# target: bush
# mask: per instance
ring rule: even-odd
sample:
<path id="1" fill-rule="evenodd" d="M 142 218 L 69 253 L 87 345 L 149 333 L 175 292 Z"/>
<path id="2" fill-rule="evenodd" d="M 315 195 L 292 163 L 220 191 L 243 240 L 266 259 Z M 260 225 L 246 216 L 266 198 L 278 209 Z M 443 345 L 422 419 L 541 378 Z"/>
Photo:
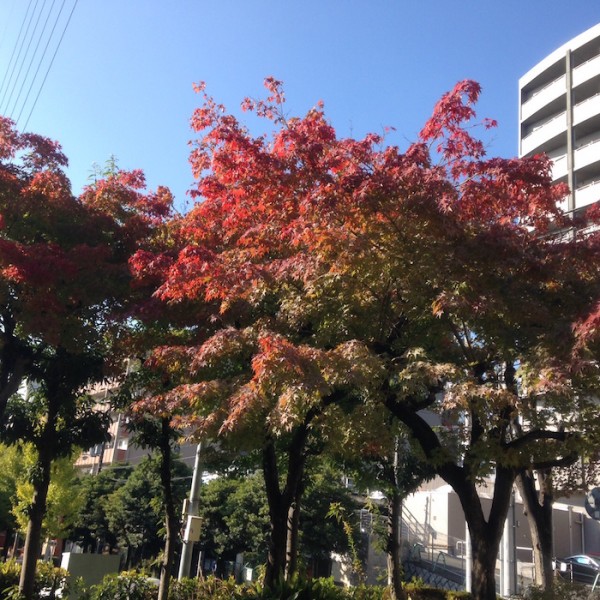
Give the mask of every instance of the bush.
<path id="1" fill-rule="evenodd" d="M 101 583 L 90 588 L 88 596 L 90 600 L 155 600 L 157 593 L 156 585 L 148 579 L 144 573 L 139 573 L 132 571 L 125 571 L 120 574 L 112 574 L 106 575 Z"/>
<path id="2" fill-rule="evenodd" d="M 591 588 L 582 584 L 573 583 L 562 579 L 556 579 L 551 590 L 543 590 L 535 586 L 530 587 L 522 597 L 528 600 L 600 600 L 600 592 L 596 591 L 592 593 Z"/>
<path id="3" fill-rule="evenodd" d="M 405 587 L 408 596 L 410 600 L 446 600 L 448 591 L 440 589 L 422 585 L 419 583 L 408 583 Z"/>
<path id="4" fill-rule="evenodd" d="M 70 577 L 68 571 L 55 566 L 50 562 L 43 562 L 39 561 L 37 565 L 36 576 L 36 590 L 44 590 L 45 597 L 53 600 L 58 589 L 63 597 L 68 597 L 70 586 Z"/>
<path id="5" fill-rule="evenodd" d="M 34 592 L 36 596 L 40 596 L 40 592 L 44 590 L 44 597 L 53 600 L 58 589 L 66 597 L 69 591 L 69 575 L 67 571 L 54 566 L 49 562 L 39 561 L 37 565 Z M 20 577 L 21 565 L 12 559 L 4 563 L 0 563 L 0 600 L 19 598 L 18 587 Z"/>
<path id="6" fill-rule="evenodd" d="M 470 592 L 464 591 L 449 591 L 447 594 L 447 600 L 472 600 L 473 598 L 472 594 Z"/>
<path id="7" fill-rule="evenodd" d="M 8 561 L 0 564 L 0 598 L 3 599 L 7 596 L 10 589 L 18 585 L 20 574 L 20 565 L 13 560 Z"/>
<path id="8" fill-rule="evenodd" d="M 371 586 L 362 584 L 360 585 L 346 590 L 346 597 L 352 600 L 389 600 L 390 596 L 389 588 L 383 586 L 375 585 Z"/>
<path id="9" fill-rule="evenodd" d="M 244 587 L 236 585 L 233 579 L 218 579 L 211 575 L 205 579 L 201 580 L 197 579 L 184 579 L 180 581 L 172 581 L 169 591 L 169 600 L 237 600 L 247 597 L 246 592 Z"/>
<path id="10" fill-rule="evenodd" d="M 296 578 L 291 582 L 280 581 L 273 589 L 263 588 L 260 583 L 255 583 L 248 590 L 248 596 L 244 596 L 253 600 L 384 600 L 385 587 L 362 585 L 350 588 L 337 587 L 332 578 L 321 578 L 310 580 Z"/>
<path id="11" fill-rule="evenodd" d="M 295 578 L 290 582 L 283 580 L 277 582 L 273 588 L 266 588 L 259 582 L 254 583 L 248 590 L 248 597 L 254 600 L 346 600 L 346 596 L 343 589 L 336 587 L 332 580 L 321 579 L 309 580 Z"/>

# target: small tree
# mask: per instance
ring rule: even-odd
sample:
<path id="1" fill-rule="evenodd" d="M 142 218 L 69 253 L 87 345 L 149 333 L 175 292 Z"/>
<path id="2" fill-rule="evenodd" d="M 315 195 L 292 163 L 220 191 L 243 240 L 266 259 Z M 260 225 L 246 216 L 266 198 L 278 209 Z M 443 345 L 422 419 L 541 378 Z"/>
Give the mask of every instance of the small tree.
<path id="1" fill-rule="evenodd" d="M 73 464 L 73 455 L 54 460 L 51 467 L 51 475 L 48 493 L 47 505 L 42 528 L 43 534 L 49 539 L 62 539 L 68 537 L 72 530 L 82 505 L 83 498 L 80 494 L 80 482 Z M 37 453 L 33 446 L 25 444 L 16 446 L 22 454 L 22 461 L 23 471 L 16 487 L 13 510 L 20 530 L 26 532 L 29 520 L 29 510 L 35 491 L 33 484 L 27 475 L 35 468 L 37 461 Z"/>
<path id="2" fill-rule="evenodd" d="M 165 538 L 160 566 L 160 578 L 158 600 L 166 600 L 168 596 L 170 581 L 174 564 L 175 553 L 179 538 L 181 523 L 178 510 L 181 499 L 177 497 L 173 477 L 175 459 L 173 445 L 181 438 L 181 434 L 171 425 L 171 418 L 165 415 L 158 417 L 138 414 L 129 424 L 129 428 L 133 435 L 132 442 L 144 448 L 148 448 L 155 452 L 159 471 L 162 502 L 164 513 L 163 519 Z"/>
<path id="3" fill-rule="evenodd" d="M 231 561 L 240 553 L 245 554 L 245 560 L 254 565 L 266 562 L 269 539 L 269 509 L 262 476 L 259 471 L 251 474 L 219 477 L 202 486 L 200 514 L 204 525 L 200 545 L 208 555 Z M 334 519 L 327 518 L 332 502 L 351 515 L 355 513 L 357 505 L 350 492 L 343 486 L 340 474 L 323 464 L 311 469 L 299 516 L 299 560 L 302 567 L 311 570 L 322 560 L 329 560 L 332 551 L 341 555 L 349 553 L 348 538 L 341 524 Z"/>
<path id="4" fill-rule="evenodd" d="M 111 532 L 115 535 L 121 548 L 127 548 L 126 568 L 138 565 L 141 561 L 157 557 L 164 547 L 164 521 L 165 509 L 163 491 L 160 473 L 160 457 L 154 456 L 144 459 L 135 467 L 125 483 L 114 492 L 106 504 L 106 514 Z M 174 503 L 178 505 L 183 502 L 189 487 L 190 471 L 188 467 L 178 460 L 174 460 L 171 475 L 173 479 Z M 148 499 L 141 504 L 139 498 Z"/>
<path id="5" fill-rule="evenodd" d="M 37 373 L 37 389 L 26 399 L 13 397 L 7 407 L 8 416 L 3 433 L 4 441 L 14 444 L 26 441 L 35 448 L 36 458 L 29 472 L 33 495 L 27 510 L 28 522 L 19 589 L 27 599 L 32 598 L 37 560 L 39 556 L 43 521 L 47 508 L 48 495 L 51 479 L 52 465 L 57 459 L 70 456 L 75 448 L 91 444 L 104 443 L 108 438 L 107 432 L 109 421 L 107 413 L 94 410 L 91 398 L 80 394 L 80 390 L 90 381 L 96 379 L 99 363 L 95 356 L 74 356 L 59 348 L 57 352 L 47 351 Z"/>
<path id="6" fill-rule="evenodd" d="M 5 552 L 8 552 L 8 547 L 12 533 L 16 530 L 16 521 L 13 512 L 15 495 L 17 491 L 17 487 L 25 471 L 23 454 L 17 446 L 9 446 L 2 444 L 0 447 L 0 530 L 6 531 Z"/>
<path id="7" fill-rule="evenodd" d="M 107 413 L 94 410 L 92 398 L 80 392 L 89 382 L 100 380 L 99 369 L 101 363 L 97 356 L 73 354 L 62 348 L 45 350 L 36 360 L 36 388 L 24 399 L 14 395 L 6 407 L 7 416 L 2 434 L 5 442 L 15 444 L 25 441 L 34 447 L 36 458 L 29 472 L 29 479 L 33 493 L 26 511 L 28 521 L 19 588 L 25 598 L 33 598 L 36 564 L 39 555 L 43 521 L 46 514 L 53 464 L 57 459 L 69 457 L 75 448 L 91 444 L 103 443 L 108 440 L 108 427 L 110 419 Z"/>
<path id="8" fill-rule="evenodd" d="M 85 552 L 101 552 L 105 547 L 114 548 L 117 542 L 115 534 L 109 527 L 107 516 L 107 507 L 111 496 L 119 487 L 125 483 L 132 469 L 130 466 L 121 466 L 114 468 L 105 468 L 96 475 L 86 475 L 82 477 L 80 484 L 81 506 L 74 523 L 71 539 L 82 545 Z"/>

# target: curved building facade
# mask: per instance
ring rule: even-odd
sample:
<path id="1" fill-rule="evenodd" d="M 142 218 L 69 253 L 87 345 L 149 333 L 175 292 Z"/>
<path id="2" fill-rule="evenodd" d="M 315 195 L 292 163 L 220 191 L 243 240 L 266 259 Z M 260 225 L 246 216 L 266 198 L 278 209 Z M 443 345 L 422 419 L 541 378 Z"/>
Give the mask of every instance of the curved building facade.
<path id="1" fill-rule="evenodd" d="M 600 200 L 600 23 L 568 42 L 549 55 L 519 79 L 520 126 L 519 131 L 519 156 L 527 156 L 545 152 L 553 161 L 553 180 L 567 182 L 572 193 L 565 203 L 564 210 L 574 212 Z"/>

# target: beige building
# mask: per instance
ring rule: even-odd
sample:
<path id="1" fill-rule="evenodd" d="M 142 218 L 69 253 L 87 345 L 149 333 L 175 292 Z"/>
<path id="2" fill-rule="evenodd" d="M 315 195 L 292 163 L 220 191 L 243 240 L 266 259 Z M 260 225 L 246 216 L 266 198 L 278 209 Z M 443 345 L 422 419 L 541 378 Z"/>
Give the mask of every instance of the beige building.
<path id="1" fill-rule="evenodd" d="M 112 410 L 110 404 L 110 397 L 112 386 L 103 384 L 97 386 L 90 391 L 95 400 L 99 409 L 110 412 L 111 418 L 111 424 L 109 428 L 110 441 L 85 449 L 74 465 L 87 473 L 96 474 L 105 467 L 126 464 L 134 466 L 143 460 L 150 452 L 131 443 L 130 434 L 127 427 L 128 419 L 122 413 Z M 189 467 L 193 468 L 196 450 L 196 444 L 184 443 L 179 446 L 179 459 L 186 463 Z"/>

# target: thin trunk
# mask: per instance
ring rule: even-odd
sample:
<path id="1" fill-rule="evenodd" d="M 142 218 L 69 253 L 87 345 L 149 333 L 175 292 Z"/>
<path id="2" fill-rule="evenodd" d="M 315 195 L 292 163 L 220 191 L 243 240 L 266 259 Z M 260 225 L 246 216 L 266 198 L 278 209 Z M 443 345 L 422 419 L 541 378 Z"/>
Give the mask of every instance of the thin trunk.
<path id="1" fill-rule="evenodd" d="M 285 577 L 288 582 L 297 570 L 298 545 L 299 541 L 299 525 L 301 494 L 298 494 L 288 510 L 287 527 L 286 554 L 286 562 Z"/>
<path id="2" fill-rule="evenodd" d="M 279 479 L 274 444 L 273 440 L 268 440 L 263 449 L 263 473 L 269 509 L 270 523 L 270 534 L 267 563 L 265 571 L 264 586 L 271 589 L 279 579 L 283 577 L 285 569 L 287 530 L 287 516 L 289 507 L 285 506 L 283 496 L 279 488 Z"/>
<path id="3" fill-rule="evenodd" d="M 37 560 L 41 550 L 41 536 L 43 520 L 46 514 L 48 489 L 50 484 L 52 462 L 56 455 L 56 450 L 55 446 L 58 409 L 62 399 L 62 395 L 58 386 L 52 384 L 47 394 L 48 410 L 46 421 L 42 433 L 36 442 L 37 462 L 34 470 L 36 474 L 33 482 L 34 492 L 29 514 L 29 520 L 24 549 L 19 585 L 19 591 L 25 600 L 33 600 Z"/>
<path id="4" fill-rule="evenodd" d="M 293 515 L 290 521 L 289 515 L 295 501 L 299 511 L 304 472 L 305 458 L 304 452 L 309 429 L 308 426 L 315 414 L 310 412 L 305 418 L 305 422 L 296 429 L 289 443 L 287 450 L 287 474 L 283 491 L 280 490 L 276 453 L 273 439 L 269 438 L 263 448 L 263 468 L 271 525 L 271 536 L 264 582 L 266 587 L 271 587 L 280 579 L 294 572 L 296 567 L 294 554 L 297 550 L 298 522 L 297 515 Z M 288 538 L 290 542 L 290 556 L 293 560 L 292 565 L 287 564 Z"/>
<path id="5" fill-rule="evenodd" d="M 41 548 L 41 538 L 42 524 L 46 511 L 47 497 L 50 481 L 51 459 L 49 454 L 39 453 L 37 465 L 39 476 L 34 483 L 34 493 L 29 515 L 29 519 L 23 556 L 23 560 L 19 584 L 19 591 L 25 600 L 32 600 L 34 596 L 34 591 L 36 567 Z"/>
<path id="6" fill-rule="evenodd" d="M 387 554 L 388 584 L 390 588 L 390 596 L 391 600 L 406 600 L 406 594 L 402 586 L 401 542 L 401 523 L 402 497 L 395 488 L 388 501 L 387 542 L 386 546 Z"/>
<path id="7" fill-rule="evenodd" d="M 160 471 L 161 483 L 165 508 L 165 514 L 166 536 L 160 573 L 160 580 L 158 594 L 158 600 L 167 600 L 169 591 L 171 575 L 174 561 L 177 533 L 179 529 L 179 521 L 175 507 L 172 488 L 171 473 L 172 458 L 171 454 L 170 437 L 171 430 L 170 425 L 170 420 L 167 418 L 163 418 L 161 424 L 161 439 L 160 450 L 161 454 Z"/>
<path id="8" fill-rule="evenodd" d="M 539 485 L 539 491 L 536 487 L 533 471 L 522 471 L 517 480 L 517 485 L 522 498 L 530 529 L 534 557 L 535 577 L 535 583 L 543 589 L 549 589 L 553 586 L 554 573 L 552 567 L 553 544 L 552 519 L 553 494 L 551 476 L 550 472 L 537 472 Z"/>
<path id="9" fill-rule="evenodd" d="M 10 397 L 17 393 L 25 375 L 26 370 L 30 362 L 26 357 L 17 355 L 18 350 L 16 350 L 11 346 L 5 345 L 0 353 L 0 423 L 4 421 L 4 417 L 7 404 Z"/>

